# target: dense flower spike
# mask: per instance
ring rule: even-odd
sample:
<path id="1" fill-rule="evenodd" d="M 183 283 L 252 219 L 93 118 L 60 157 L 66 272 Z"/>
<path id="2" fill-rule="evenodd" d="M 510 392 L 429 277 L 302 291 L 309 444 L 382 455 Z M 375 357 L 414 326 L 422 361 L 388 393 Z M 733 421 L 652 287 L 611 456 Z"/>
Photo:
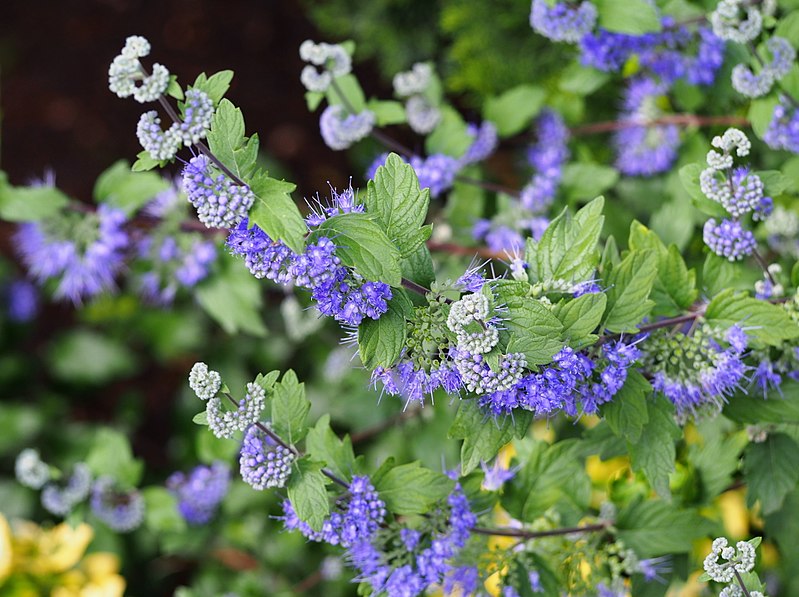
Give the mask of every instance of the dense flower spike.
<path id="1" fill-rule="evenodd" d="M 144 103 L 154 101 L 167 90 L 170 78 L 170 73 L 165 67 L 157 63 L 153 64 L 151 74 L 147 75 L 138 59 L 147 56 L 150 51 L 150 44 L 146 39 L 140 36 L 132 36 L 127 38 L 125 46 L 109 67 L 108 76 L 110 90 L 119 97 L 124 98 L 132 95 L 137 102 Z"/>
<path id="2" fill-rule="evenodd" d="M 40 459 L 39 451 L 31 448 L 25 448 L 17 457 L 15 463 L 15 474 L 17 481 L 23 485 L 32 489 L 40 489 L 51 477 L 50 467 Z"/>
<path id="3" fill-rule="evenodd" d="M 256 225 L 249 227 L 249 222 L 246 217 L 231 232 L 226 242 L 232 254 L 244 257 L 246 266 L 252 275 L 259 279 L 266 278 L 282 284 L 286 284 L 292 281 L 292 275 L 287 271 L 294 254 L 284 243 L 274 241 Z"/>
<path id="4" fill-rule="evenodd" d="M 534 167 L 536 171 L 531 180 L 521 191 L 520 200 L 522 206 L 534 213 L 544 213 L 554 201 L 562 176 L 564 166 L 569 157 L 567 142 L 569 138 L 569 131 L 559 114 L 552 110 L 544 109 L 536 122 L 536 144 L 528 148 L 527 157 L 529 164 Z"/>
<path id="5" fill-rule="evenodd" d="M 201 400 L 208 400 L 216 396 L 221 387 L 221 377 L 219 373 L 209 369 L 205 363 L 197 362 L 192 367 L 189 377 L 189 386 Z"/>
<path id="6" fill-rule="evenodd" d="M 578 6 L 570 2 L 556 2 L 553 6 L 545 0 L 533 0 L 530 17 L 530 24 L 536 32 L 554 41 L 577 42 L 594 28 L 597 18 L 597 9 L 591 2 L 583 1 Z"/>
<path id="7" fill-rule="evenodd" d="M 329 105 L 322 113 L 320 120 L 320 131 L 325 142 L 331 149 L 338 150 L 347 149 L 353 144 L 369 135 L 376 121 L 375 114 L 369 110 L 364 110 L 356 114 L 350 114 L 342 105 Z"/>
<path id="8" fill-rule="evenodd" d="M 419 184 L 421 188 L 429 188 L 431 197 L 435 198 L 439 196 L 444 192 L 450 189 L 461 166 L 458 160 L 444 154 L 434 154 L 423 159 L 417 156 L 411 157 L 410 163 L 416 172 L 419 179 Z"/>
<path id="9" fill-rule="evenodd" d="M 182 146 L 182 140 L 178 131 L 174 125 L 164 132 L 161 126 L 161 120 L 157 112 L 153 110 L 142 114 L 137 126 L 137 137 L 142 147 L 149 153 L 151 158 L 158 161 L 171 160 Z"/>
<path id="10" fill-rule="evenodd" d="M 237 185 L 224 174 L 220 173 L 216 174 L 209 159 L 203 155 L 198 155 L 190 160 L 186 165 L 183 171 L 183 189 L 192 205 L 197 209 L 198 219 L 209 228 L 233 228 L 246 216 L 255 199 L 254 195 L 248 187 Z"/>
<path id="11" fill-rule="evenodd" d="M 109 477 L 101 477 L 92 485 L 90 504 L 92 513 L 110 528 L 117 532 L 129 532 L 139 527 L 144 520 L 145 504 L 143 496 L 136 490 L 125 491 L 118 486 L 114 480 Z"/>
<path id="12" fill-rule="evenodd" d="M 746 0 L 721 0 L 709 17 L 715 34 L 722 39 L 744 44 L 755 39 L 761 32 L 763 20 L 761 14 L 756 5 Z"/>
<path id="13" fill-rule="evenodd" d="M 51 481 L 44 485 L 41 495 L 41 501 L 44 508 L 51 513 L 60 516 L 65 516 L 71 512 L 74 507 L 88 496 L 92 480 L 91 472 L 85 463 L 79 462 L 73 467 L 72 474 L 62 483 Z"/>
<path id="14" fill-rule="evenodd" d="M 782 149 L 795 153 L 799 153 L 799 110 L 786 96 L 781 96 L 779 103 L 775 106 L 772 118 L 762 139 L 773 149 Z"/>
<path id="15" fill-rule="evenodd" d="M 721 204 L 729 214 L 736 218 L 740 217 L 760 207 L 761 203 L 764 198 L 764 186 L 759 176 L 750 172 L 749 168 L 742 167 L 732 170 L 729 179 L 712 168 L 704 169 L 700 175 L 700 187 L 702 191 L 708 198 Z"/>
<path id="16" fill-rule="evenodd" d="M 248 430 L 245 436 L 240 453 L 240 471 L 242 479 L 256 490 L 263 490 L 269 488 L 283 488 L 291 474 L 292 463 L 297 459 L 295 453 L 281 445 L 276 444 L 272 439 L 257 426 L 253 425 Z"/>
<path id="17" fill-rule="evenodd" d="M 772 55 L 772 61 L 762 65 L 759 74 L 754 74 L 746 64 L 739 64 L 734 67 L 732 73 L 732 85 L 734 89 L 745 96 L 754 98 L 762 96 L 768 93 L 775 82 L 783 78 L 790 70 L 796 58 L 796 51 L 788 40 L 780 37 L 775 36 L 766 41 L 766 47 Z"/>
<path id="18" fill-rule="evenodd" d="M 635 79 L 630 85 L 625 96 L 622 119 L 634 122 L 637 126 L 622 127 L 614 136 L 614 142 L 617 152 L 616 166 L 622 172 L 628 175 L 650 176 L 667 170 L 676 158 L 679 141 L 679 128 L 675 125 L 659 125 L 653 126 L 648 123 L 660 115 L 660 111 L 657 106 L 657 99 L 665 92 L 665 87 L 651 79 Z"/>
<path id="19" fill-rule="evenodd" d="M 744 541 L 739 541 L 734 548 L 729 546 L 726 538 L 722 537 L 713 540 L 711 551 L 705 559 L 703 563 L 704 570 L 713 581 L 725 583 L 733 581 L 736 571 L 742 575 L 754 569 L 755 559 L 755 549 L 753 545 Z"/>
<path id="20" fill-rule="evenodd" d="M 180 288 L 192 288 L 208 276 L 211 266 L 217 257 L 215 244 L 197 235 L 182 234 L 178 236 L 167 236 L 158 238 L 154 235 L 141 238 L 137 244 L 138 255 L 150 263 L 149 271 L 140 274 L 137 278 L 137 286 L 143 297 L 153 303 L 163 305 L 171 304 Z"/>
<path id="21" fill-rule="evenodd" d="M 472 143 L 460 160 L 463 165 L 467 165 L 480 162 L 488 158 L 496 149 L 498 142 L 498 133 L 495 125 L 491 121 L 485 120 L 479 126 L 471 123 L 467 125 L 467 132 L 473 139 Z"/>
<path id="22" fill-rule="evenodd" d="M 736 261 L 751 254 L 756 249 L 756 242 L 753 233 L 743 228 L 740 221 L 725 219 L 718 224 L 714 218 L 710 218 L 705 224 L 703 230 L 703 239 L 705 243 L 714 253 L 731 261 Z"/>
<path id="23" fill-rule="evenodd" d="M 188 475 L 182 472 L 175 472 L 166 480 L 166 486 L 178 500 L 178 509 L 182 516 L 189 524 L 196 525 L 207 524 L 215 514 L 220 503 L 227 493 L 230 479 L 230 468 L 222 462 L 216 462 L 209 466 L 201 465 L 194 468 Z"/>
<path id="24" fill-rule="evenodd" d="M 244 431 L 251 425 L 258 422 L 265 406 L 265 390 L 258 383 L 247 383 L 245 397 L 240 400 L 235 410 L 226 410 L 221 398 L 217 397 L 210 398 L 207 403 L 206 411 L 209 428 L 217 438 L 231 438 L 236 431 Z"/>
<path id="25" fill-rule="evenodd" d="M 102 204 L 95 213 L 83 214 L 71 214 L 65 218 L 56 218 L 21 224 L 15 238 L 18 252 L 30 275 L 40 284 L 52 278 L 59 278 L 55 293 L 56 298 L 67 298 L 77 305 L 83 300 L 114 288 L 114 279 L 124 266 L 124 252 L 130 240 L 123 228 L 126 218 L 124 212 Z"/>
<path id="26" fill-rule="evenodd" d="M 211 125 L 214 112 L 213 100 L 206 93 L 198 89 L 190 89 L 186 92 L 182 110 L 182 122 L 173 124 L 179 137 L 185 145 L 190 146 L 196 144 L 206 137 Z"/>

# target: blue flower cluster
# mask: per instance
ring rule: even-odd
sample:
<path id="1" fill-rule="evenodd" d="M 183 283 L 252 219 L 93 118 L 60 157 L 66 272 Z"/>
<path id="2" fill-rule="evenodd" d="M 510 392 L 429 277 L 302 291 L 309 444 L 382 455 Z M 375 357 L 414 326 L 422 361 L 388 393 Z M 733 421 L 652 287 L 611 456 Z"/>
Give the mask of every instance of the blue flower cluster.
<path id="1" fill-rule="evenodd" d="M 166 481 L 166 486 L 178 501 L 178 510 L 185 520 L 192 525 L 201 525 L 209 522 L 227 493 L 230 479 L 230 468 L 222 462 L 216 462 L 209 466 L 201 465 L 194 468 L 188 475 L 179 471 L 172 474 Z"/>
<path id="2" fill-rule="evenodd" d="M 119 532 L 129 532 L 139 527 L 144 520 L 145 504 L 143 496 L 136 490 L 127 491 L 117 486 L 116 482 L 109 477 L 99 477 L 92 486 L 90 502 L 91 511 L 95 516 L 113 530 Z"/>
<path id="3" fill-rule="evenodd" d="M 512 201 L 510 208 L 491 220 L 481 219 L 476 220 L 472 229 L 472 236 L 478 241 L 484 242 L 493 251 L 515 252 L 524 248 L 525 234 L 529 234 L 535 241 L 541 238 L 550 221 L 545 215 L 555 198 L 563 175 L 563 168 L 570 155 L 567 145 L 569 138 L 569 131 L 560 115 L 554 110 L 544 108 L 535 123 L 536 143 L 527 150 L 527 160 L 535 170 L 529 183 L 521 190 L 518 201 Z"/>
<path id="4" fill-rule="evenodd" d="M 781 96 L 779 102 L 774 109 L 771 120 L 762 139 L 773 149 L 780 149 L 790 151 L 794 153 L 799 153 L 799 109 L 795 101 L 785 96 Z"/>
<path id="5" fill-rule="evenodd" d="M 209 158 L 204 155 L 198 155 L 191 159 L 186 165 L 183 171 L 183 189 L 188 197 L 190 203 L 197 209 L 198 219 L 209 228 L 233 228 L 247 215 L 255 199 L 254 195 L 248 187 L 239 185 L 234 182 L 223 173 L 216 173 Z"/>
<path id="6" fill-rule="evenodd" d="M 257 226 L 248 227 L 249 222 L 245 219 L 228 235 L 227 244 L 233 254 L 243 256 L 247 267 L 255 277 L 271 279 L 282 284 L 292 283 L 310 290 L 320 312 L 334 318 L 341 323 L 356 326 L 366 317 L 377 319 L 388 309 L 387 302 L 393 296 L 390 287 L 382 282 L 366 281 L 352 270 L 342 265 L 336 254 L 336 245 L 329 237 L 321 236 L 306 246 L 304 253 L 297 255 L 281 242 L 273 240 Z M 338 194 L 333 190 L 331 204 L 328 208 L 320 204 L 306 220 L 310 230 L 322 223 L 326 218 L 337 214 L 362 211 L 363 207 L 355 204 L 352 190 Z"/>
<path id="7" fill-rule="evenodd" d="M 76 505 L 86 499 L 91 488 L 92 476 L 88 466 L 84 463 L 80 462 L 75 464 L 71 473 L 63 482 L 49 481 L 43 486 L 41 496 L 41 503 L 48 512 L 63 517 L 69 514 Z"/>
<path id="8" fill-rule="evenodd" d="M 7 302 L 7 313 L 10 321 L 18 323 L 26 323 L 32 321 L 36 316 L 39 310 L 39 295 L 37 287 L 29 281 L 24 279 L 18 279 L 12 281 L 4 290 L 5 297 Z"/>
<path id="9" fill-rule="evenodd" d="M 276 487 L 284 487 L 291 473 L 291 467 L 296 458 L 294 452 L 276 443 L 256 425 L 252 425 L 248 430 L 243 441 L 240 453 L 240 472 L 243 480 L 257 490 Z"/>
<path id="10" fill-rule="evenodd" d="M 125 251 L 129 243 L 129 237 L 123 228 L 126 218 L 124 212 L 102 204 L 96 212 L 84 214 L 73 213 L 68 216 L 23 223 L 15 236 L 16 249 L 31 276 L 40 284 L 54 278 L 59 280 L 54 294 L 58 298 L 67 298 L 77 305 L 84 299 L 114 288 L 114 279 L 124 266 Z"/>
<path id="11" fill-rule="evenodd" d="M 171 304 L 180 288 L 191 288 L 207 277 L 211 266 L 216 259 L 216 245 L 211 241 L 205 240 L 199 235 L 183 234 L 179 236 L 168 235 L 158 239 L 154 235 L 141 237 L 135 245 L 139 256 L 150 264 L 147 270 L 139 275 L 137 281 L 138 288 L 145 299 L 156 304 L 163 305 Z"/>
<path id="12" fill-rule="evenodd" d="M 330 148 L 336 150 L 346 149 L 356 142 L 364 138 L 370 134 L 376 121 L 375 114 L 369 110 L 364 110 L 356 114 L 351 114 L 341 105 L 329 105 L 322 113 L 320 120 L 320 131 L 323 139 Z"/>
<path id="13" fill-rule="evenodd" d="M 137 127 L 137 136 L 141 145 L 150 155 L 152 159 L 159 161 L 172 159 L 184 144 L 190 146 L 197 143 L 206 137 L 211 125 L 214 112 L 213 101 L 206 93 L 198 89 L 189 89 L 186 93 L 182 117 L 182 121 L 173 123 L 165 132 L 161 127 L 161 120 L 156 111 L 149 111 L 142 114 Z"/>
<path id="14" fill-rule="evenodd" d="M 598 14 L 596 8 L 591 2 L 585 1 L 578 4 L 571 2 L 557 2 L 553 5 L 545 0 L 533 0 L 531 8 L 530 25 L 538 33 L 554 41 L 577 42 L 594 29 Z"/>
<path id="15" fill-rule="evenodd" d="M 625 93 L 623 109 L 620 120 L 630 125 L 619 129 L 614 135 L 613 143 L 617 153 L 615 165 L 622 173 L 633 176 L 651 176 L 668 170 L 676 159 L 679 142 L 679 128 L 673 124 L 653 125 L 649 122 L 659 117 L 661 112 L 657 105 L 658 98 L 666 92 L 666 86 L 650 78 L 643 77 L 632 80 Z"/>
<path id="16" fill-rule="evenodd" d="M 635 35 L 611 32 L 601 29 L 597 33 L 586 35 L 580 39 L 581 60 L 584 65 L 591 66 L 603 71 L 618 72 L 632 56 L 636 54 L 639 67 L 655 76 L 669 86 L 681 79 L 695 85 L 711 85 L 724 59 L 725 42 L 714 34 L 709 28 L 699 27 L 693 32 L 683 25 L 677 25 L 672 17 L 662 17 L 662 31 Z M 695 47 L 695 56 L 689 53 L 690 47 Z"/>
<path id="17" fill-rule="evenodd" d="M 743 362 L 742 358 L 747 346 L 747 334 L 738 326 L 731 326 L 723 337 L 727 347 L 723 348 L 717 335 L 709 330 L 698 330 L 692 337 L 680 334 L 678 338 L 661 339 L 647 346 L 647 360 L 654 374 L 652 381 L 653 388 L 663 394 L 675 405 L 677 417 L 683 421 L 701 414 L 714 414 L 720 410 L 727 397 L 740 388 L 748 368 Z"/>
<path id="18" fill-rule="evenodd" d="M 490 393 L 479 398 L 479 403 L 495 416 L 507 415 L 517 408 L 532 411 L 537 416 L 549 417 L 561 411 L 570 416 L 575 416 L 580 412 L 595 415 L 600 405 L 610 401 L 625 383 L 629 369 L 639 358 L 641 353 L 634 343 L 628 344 L 620 341 L 603 344 L 594 358 L 566 347 L 553 357 L 553 362 L 538 373 L 532 373 L 522 378 L 511 388 Z"/>

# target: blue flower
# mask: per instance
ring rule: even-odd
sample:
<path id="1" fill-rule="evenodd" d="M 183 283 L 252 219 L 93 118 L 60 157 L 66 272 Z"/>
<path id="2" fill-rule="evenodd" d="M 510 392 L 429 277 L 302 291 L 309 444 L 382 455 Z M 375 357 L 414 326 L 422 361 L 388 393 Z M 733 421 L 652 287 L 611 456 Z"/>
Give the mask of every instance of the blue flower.
<path id="1" fill-rule="evenodd" d="M 570 2 L 557 2 L 552 6 L 545 0 L 533 0 L 531 9 L 530 20 L 531 27 L 538 33 L 554 41 L 577 42 L 593 29 L 597 18 L 597 10 L 591 2 L 584 1 L 578 6 Z"/>
<path id="2" fill-rule="evenodd" d="M 210 466 L 201 465 L 196 467 L 187 475 L 182 472 L 175 472 L 166 480 L 166 486 L 178 500 L 178 510 L 185 520 L 192 525 L 201 525 L 209 522 L 214 515 L 220 503 L 227 493 L 230 479 L 230 471 L 228 466 L 221 462 L 216 462 Z"/>

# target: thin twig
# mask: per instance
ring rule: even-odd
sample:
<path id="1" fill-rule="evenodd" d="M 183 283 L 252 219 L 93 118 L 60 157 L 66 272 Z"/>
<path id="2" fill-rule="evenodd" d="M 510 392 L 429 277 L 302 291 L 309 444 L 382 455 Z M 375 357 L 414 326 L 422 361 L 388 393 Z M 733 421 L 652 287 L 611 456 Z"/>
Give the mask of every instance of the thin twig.
<path id="1" fill-rule="evenodd" d="M 772 287 L 777 285 L 777 282 L 768 268 L 768 264 L 760 252 L 754 247 L 752 254 L 758 265 L 762 268 Z"/>
<path id="2" fill-rule="evenodd" d="M 568 527 L 543 531 L 528 531 L 523 529 L 503 528 L 492 528 L 474 527 L 471 529 L 474 533 L 492 536 L 519 537 L 525 539 L 531 539 L 588 532 L 602 531 L 607 529 L 610 523 L 605 522 L 575 527 Z"/>
<path id="3" fill-rule="evenodd" d="M 745 597 L 751 597 L 750 593 L 746 587 L 742 578 L 740 574 L 733 564 L 732 568 L 737 581 Z"/>
<path id="4" fill-rule="evenodd" d="M 569 132 L 574 136 L 588 135 L 616 131 L 622 129 L 636 127 L 651 127 L 672 124 L 686 126 L 696 126 L 700 127 L 709 126 L 748 126 L 749 122 L 746 118 L 737 116 L 705 116 L 690 114 L 675 114 L 643 122 L 634 120 L 621 120 L 601 121 L 572 127 Z"/>

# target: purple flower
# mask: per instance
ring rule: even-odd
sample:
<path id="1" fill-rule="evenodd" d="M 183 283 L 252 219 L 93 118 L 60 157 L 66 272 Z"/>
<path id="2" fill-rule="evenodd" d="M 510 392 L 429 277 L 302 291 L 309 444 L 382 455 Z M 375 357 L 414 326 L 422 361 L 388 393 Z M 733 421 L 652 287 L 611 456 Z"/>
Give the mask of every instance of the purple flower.
<path id="1" fill-rule="evenodd" d="M 208 523 L 214 515 L 220 503 L 227 493 L 230 479 L 230 471 L 228 466 L 221 462 L 216 462 L 211 466 L 200 465 L 194 468 L 188 475 L 182 472 L 175 472 L 166 480 L 166 486 L 178 500 L 178 510 L 185 520 L 192 525 L 200 525 Z"/>
<path id="2" fill-rule="evenodd" d="M 145 512 L 145 504 L 142 495 L 136 490 L 126 491 L 117 486 L 114 480 L 109 477 L 102 477 L 96 480 L 91 491 L 90 505 L 92 513 L 100 520 L 113 530 L 119 532 L 129 532 L 140 526 L 143 521 Z"/>
<path id="3" fill-rule="evenodd" d="M 342 105 L 331 105 L 324 110 L 320 118 L 320 130 L 324 141 L 331 149 L 338 150 L 346 149 L 356 142 L 362 139 L 370 134 L 375 123 L 375 114 L 369 110 L 365 110 L 357 114 L 349 114 Z"/>
<path id="4" fill-rule="evenodd" d="M 569 152 L 566 144 L 569 138 L 569 132 L 559 114 L 553 110 L 545 109 L 536 120 L 536 131 L 537 139 L 536 144 L 528 149 L 527 158 L 530 165 L 534 167 L 536 171 L 530 182 L 521 190 L 520 199 L 522 206 L 534 213 L 544 213 L 553 202 L 563 174 L 562 169 L 569 156 Z"/>
<path id="5" fill-rule="evenodd" d="M 31 321 L 35 318 L 39 308 L 39 295 L 37 287 L 29 281 L 22 279 L 18 279 L 11 282 L 7 289 L 8 311 L 8 316 L 10 320 L 18 323 L 26 323 Z"/>
<path id="6" fill-rule="evenodd" d="M 215 174 L 210 161 L 205 155 L 198 155 L 190 160 L 186 165 L 183 171 L 183 189 L 187 195 L 190 202 L 196 209 L 198 217 L 203 224 L 210 228 L 233 228 L 246 216 L 255 199 L 254 195 L 248 187 L 238 185 L 222 173 Z"/>
<path id="7" fill-rule="evenodd" d="M 710 218 L 705 224 L 703 230 L 703 238 L 705 243 L 714 253 L 731 261 L 739 260 L 753 252 L 756 246 L 756 242 L 752 232 L 744 229 L 738 220 L 724 219 L 719 225 L 714 218 Z"/>
<path id="8" fill-rule="evenodd" d="M 498 142 L 498 138 L 496 126 L 491 121 L 484 121 L 478 126 L 471 123 L 467 125 L 467 132 L 473 139 L 472 143 L 465 153 L 460 159 L 461 165 L 467 165 L 479 162 L 484 160 L 492 154 L 495 150 Z"/>
<path id="9" fill-rule="evenodd" d="M 773 149 L 782 149 L 795 153 L 799 153 L 799 111 L 785 96 L 781 96 L 779 103 L 775 106 L 772 118 L 762 139 Z"/>
<path id="10" fill-rule="evenodd" d="M 554 41 L 576 42 L 592 30 L 596 22 L 597 16 L 597 10 L 591 2 L 583 2 L 578 6 L 570 2 L 556 2 L 553 7 L 545 0 L 533 0 L 530 17 L 530 25 L 538 33 Z"/>
<path id="11" fill-rule="evenodd" d="M 414 169 L 419 180 L 419 184 L 422 189 L 429 188 L 431 197 L 435 198 L 448 189 L 453 185 L 456 176 L 461 167 L 461 165 L 457 159 L 443 154 L 434 154 L 426 158 L 415 156 L 411 157 L 410 164 Z"/>
<path id="12" fill-rule="evenodd" d="M 124 251 L 128 245 L 128 234 L 122 229 L 126 219 L 124 212 L 101 204 L 96 213 L 76 214 L 69 218 L 25 223 L 21 225 L 15 236 L 18 252 L 30 275 L 40 284 L 52 278 L 60 278 L 54 295 L 58 298 L 68 298 L 75 304 L 80 304 L 83 299 L 114 289 L 114 279 L 124 266 Z M 80 238 L 73 238 L 80 230 Z"/>
<path id="13" fill-rule="evenodd" d="M 157 239 L 151 236 L 145 236 L 137 242 L 137 251 L 140 257 L 148 261 L 148 271 L 138 276 L 138 285 L 142 295 L 148 300 L 156 304 L 165 305 L 172 303 L 179 288 L 191 288 L 208 275 L 211 265 L 216 259 L 216 245 L 211 241 L 204 240 L 201 236 L 184 234 L 179 237 L 168 236 Z"/>
<path id="14" fill-rule="evenodd" d="M 240 452 L 240 472 L 243 480 L 257 490 L 263 490 L 267 488 L 284 487 L 291 473 L 292 465 L 296 458 L 294 452 L 276 443 L 256 425 L 252 425 L 247 431 Z"/>

